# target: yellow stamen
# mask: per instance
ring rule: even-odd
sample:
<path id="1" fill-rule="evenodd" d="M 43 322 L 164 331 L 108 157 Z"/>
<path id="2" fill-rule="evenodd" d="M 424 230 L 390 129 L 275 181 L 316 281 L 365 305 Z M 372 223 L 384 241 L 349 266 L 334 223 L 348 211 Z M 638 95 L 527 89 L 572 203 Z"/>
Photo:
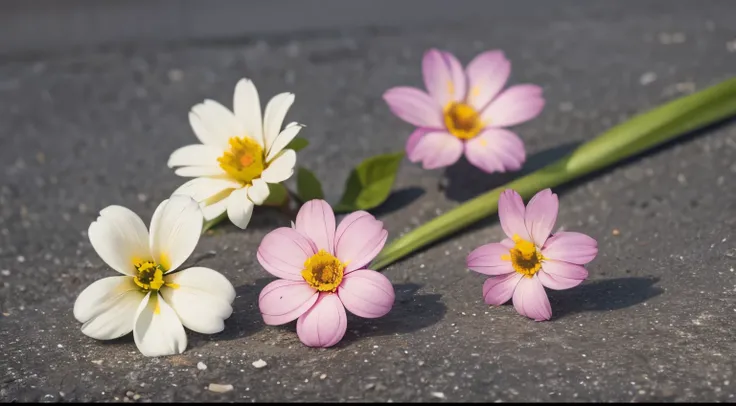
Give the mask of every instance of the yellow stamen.
<path id="1" fill-rule="evenodd" d="M 157 291 L 165 284 L 163 277 L 164 272 L 163 267 L 157 264 L 153 261 L 147 261 L 143 262 L 134 263 L 137 273 L 137 274 L 133 279 L 134 283 L 140 287 L 143 291 L 147 292 L 151 290 Z"/>
<path id="2" fill-rule="evenodd" d="M 218 160 L 221 168 L 228 174 L 245 185 L 251 183 L 252 180 L 260 176 L 265 168 L 263 148 L 255 141 L 248 137 L 233 137 L 229 139 L 230 150 L 225 152 Z"/>
<path id="3" fill-rule="evenodd" d="M 505 254 L 501 256 L 501 259 L 505 261 L 511 261 L 513 269 L 526 277 L 531 278 L 541 269 L 543 257 L 541 253 L 532 242 L 521 239 L 518 235 L 513 235 L 513 241 L 515 242 L 515 246 L 509 250 L 509 254 Z"/>
<path id="4" fill-rule="evenodd" d="M 483 124 L 477 111 L 468 104 L 452 102 L 445 107 L 444 114 L 444 121 L 449 132 L 458 138 L 464 140 L 468 140 L 474 138 L 483 129 Z"/>
<path id="5" fill-rule="evenodd" d="M 346 265 L 325 250 L 321 250 L 306 260 L 304 264 L 304 269 L 301 274 L 305 281 L 316 290 L 324 292 L 334 292 L 340 284 L 343 278 L 344 270 Z"/>

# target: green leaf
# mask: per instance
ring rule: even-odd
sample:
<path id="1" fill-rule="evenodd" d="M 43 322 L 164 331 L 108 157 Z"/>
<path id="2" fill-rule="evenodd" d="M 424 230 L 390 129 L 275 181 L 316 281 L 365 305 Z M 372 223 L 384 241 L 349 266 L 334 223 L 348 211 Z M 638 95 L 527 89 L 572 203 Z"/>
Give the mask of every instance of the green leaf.
<path id="1" fill-rule="evenodd" d="M 288 198 L 288 192 L 285 186 L 279 183 L 280 184 L 268 184 L 269 190 L 269 197 L 264 201 L 263 206 L 272 206 L 281 207 L 287 202 Z"/>
<path id="2" fill-rule="evenodd" d="M 299 137 L 295 137 L 285 148 L 286 149 L 291 149 L 297 152 L 307 147 L 309 144 L 308 140 L 304 138 Z"/>
<path id="3" fill-rule="evenodd" d="M 382 203 L 388 198 L 395 180 L 400 164 L 404 156 L 403 152 L 390 154 L 378 155 L 365 160 L 351 171 L 346 183 L 343 195 L 335 210 L 341 212 L 360 210 L 368 210 L 376 207 Z"/>
<path id="4" fill-rule="evenodd" d="M 320 182 L 312 172 L 305 168 L 299 166 L 297 174 L 297 193 L 300 199 L 304 202 L 314 199 L 324 199 L 324 194 Z"/>
<path id="5" fill-rule="evenodd" d="M 385 267 L 418 249 L 461 230 L 470 225 L 497 212 L 498 198 L 503 190 L 512 189 L 528 200 L 541 190 L 558 186 L 599 170 L 651 149 L 656 146 L 698 129 L 711 125 L 736 114 L 736 77 L 726 81 L 696 93 L 675 100 L 633 118 L 628 121 L 618 125 L 579 147 L 569 155 L 550 165 L 477 197 L 435 218 L 387 245 L 374 261 L 370 269 L 378 270 Z"/>

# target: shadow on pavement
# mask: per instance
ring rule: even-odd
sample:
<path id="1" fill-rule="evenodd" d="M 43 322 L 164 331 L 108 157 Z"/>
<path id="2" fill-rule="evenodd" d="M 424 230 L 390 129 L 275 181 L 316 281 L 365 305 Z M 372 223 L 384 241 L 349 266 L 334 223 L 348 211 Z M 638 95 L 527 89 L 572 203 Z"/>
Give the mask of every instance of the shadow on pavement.
<path id="1" fill-rule="evenodd" d="M 650 299 L 663 293 L 663 289 L 654 285 L 658 282 L 659 278 L 630 277 L 592 281 L 572 289 L 560 291 L 547 290 L 553 310 L 553 320 L 573 314 L 582 312 L 618 310 L 643 303 Z"/>
<path id="2" fill-rule="evenodd" d="M 407 206 L 419 198 L 425 193 L 424 189 L 417 187 L 408 187 L 403 189 L 397 190 L 391 193 L 385 202 L 378 206 L 378 207 L 369 211 L 377 217 L 399 210 Z"/>

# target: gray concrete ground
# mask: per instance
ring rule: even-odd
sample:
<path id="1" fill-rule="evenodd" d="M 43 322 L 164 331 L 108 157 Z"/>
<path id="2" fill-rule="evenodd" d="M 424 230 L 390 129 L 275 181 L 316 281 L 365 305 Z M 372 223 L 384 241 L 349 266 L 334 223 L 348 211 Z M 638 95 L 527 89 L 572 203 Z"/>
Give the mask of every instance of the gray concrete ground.
<path id="1" fill-rule="evenodd" d="M 90 282 L 113 274 L 94 253 L 85 232 L 98 211 L 111 203 L 127 206 L 146 218 L 183 181 L 164 165 L 172 149 L 195 141 L 186 119 L 189 107 L 207 97 L 230 103 L 234 83 L 244 75 L 255 80 L 263 96 L 290 90 L 298 96 L 289 118 L 305 123 L 311 144 L 298 161 L 318 173 L 331 199 L 337 199 L 349 168 L 371 154 L 401 150 L 411 128 L 391 115 L 380 96 L 392 85 L 421 85 L 420 58 L 426 48 L 436 46 L 453 51 L 465 62 L 482 49 L 502 48 L 513 63 L 512 83 L 532 82 L 543 86 L 548 105 L 540 118 L 516 128 L 530 151 L 529 167 L 536 167 L 576 142 L 587 140 L 614 124 L 665 101 L 724 80 L 736 73 L 735 4 L 725 1 L 492 3 L 469 18 L 303 31 L 207 44 L 145 45 L 2 59 L 0 68 L 0 401 L 183 401 L 187 400 L 288 401 L 672 401 L 735 400 L 736 322 L 736 125 L 725 124 L 560 190 L 559 226 L 598 238 L 600 255 L 589 267 L 591 278 L 576 289 L 550 293 L 554 316 L 551 322 L 536 323 L 519 316 L 510 305 L 490 309 L 481 299 L 483 277 L 464 269 L 464 258 L 473 247 L 502 238 L 502 231 L 495 218 L 390 267 L 385 273 L 395 285 L 398 299 L 390 315 L 378 320 L 350 319 L 345 339 L 332 349 L 308 349 L 297 340 L 295 326 L 265 327 L 257 311 L 257 294 L 270 279 L 253 255 L 264 234 L 290 220 L 274 210 L 258 210 L 247 232 L 225 225 L 202 239 L 196 252 L 202 264 L 223 272 L 236 286 L 235 312 L 220 335 L 189 334 L 190 345 L 183 355 L 153 359 L 140 356 L 130 336 L 104 344 L 82 335 L 71 311 L 75 298 Z M 483 175 L 464 164 L 445 171 L 425 171 L 407 162 L 399 175 L 395 195 L 378 213 L 394 237 L 510 177 Z M 233 384 L 234 390 L 220 395 L 205 389 L 210 383 Z M 263 369 L 251 366 L 259 358 L 268 363 Z"/>

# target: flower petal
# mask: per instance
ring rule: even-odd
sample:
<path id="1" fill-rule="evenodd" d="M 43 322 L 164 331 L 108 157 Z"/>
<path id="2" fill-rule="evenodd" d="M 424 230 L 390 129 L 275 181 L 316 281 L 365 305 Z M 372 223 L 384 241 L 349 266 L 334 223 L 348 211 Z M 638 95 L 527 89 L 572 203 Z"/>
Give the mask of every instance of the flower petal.
<path id="1" fill-rule="evenodd" d="M 486 125 L 493 127 L 506 127 L 518 124 L 532 119 L 541 113 L 545 103 L 542 97 L 542 90 L 539 86 L 533 85 L 518 85 L 509 88 L 502 93 L 488 105 L 488 106 L 481 114 L 481 118 Z"/>
<path id="2" fill-rule="evenodd" d="M 475 57 L 467 66 L 467 74 L 469 85 L 469 89 L 466 101 L 478 111 L 482 111 L 494 97 L 496 97 L 503 87 L 508 79 L 511 69 L 511 64 L 505 57 L 502 51 L 495 50 L 482 53 Z"/>
<path id="3" fill-rule="evenodd" d="M 490 243 L 479 247 L 472 251 L 468 256 L 466 262 L 468 268 L 476 272 L 488 275 L 503 275 L 509 273 L 514 272 L 510 259 L 503 260 L 502 257 L 509 257 L 509 248 L 499 243 Z"/>
<path id="4" fill-rule="evenodd" d="M 199 177 L 218 176 L 227 175 L 222 168 L 218 166 L 211 165 L 209 166 L 188 166 L 177 168 L 175 171 L 175 175 L 183 177 Z"/>
<path id="5" fill-rule="evenodd" d="M 233 224 L 242 229 L 245 229 L 248 225 L 252 216 L 254 205 L 252 201 L 247 197 L 249 187 L 246 187 L 233 191 L 227 199 L 227 209 L 228 217 Z"/>
<path id="6" fill-rule="evenodd" d="M 566 262 L 547 259 L 545 258 L 542 263 L 542 268 L 546 273 L 556 277 L 580 280 L 585 280 L 588 276 L 588 272 L 586 268 L 581 265 Z"/>
<path id="7" fill-rule="evenodd" d="M 235 131 L 232 121 L 238 122 L 232 113 L 227 110 L 224 106 L 219 106 L 223 109 L 218 108 L 216 102 L 207 103 L 205 100 L 205 103 L 200 103 L 192 107 L 190 118 L 190 123 L 197 134 L 204 133 L 204 138 L 199 139 L 206 145 L 212 145 L 217 147 L 224 151 L 229 150 L 229 139 L 235 136 L 239 136 L 243 133 Z"/>
<path id="8" fill-rule="evenodd" d="M 483 285 L 483 296 L 486 304 L 495 306 L 499 306 L 511 299 L 518 284 L 523 277 L 521 274 L 514 272 L 508 274 L 492 277 L 486 280 Z"/>
<path id="9" fill-rule="evenodd" d="M 214 147 L 222 151 L 229 149 L 228 138 L 220 135 L 219 131 L 214 131 L 210 130 L 201 116 L 202 114 L 206 114 L 204 110 L 199 103 L 190 111 L 188 116 L 190 124 L 195 134 L 202 144 Z"/>
<path id="10" fill-rule="evenodd" d="M 429 131 L 423 128 L 418 128 L 408 137 L 406 144 L 406 148 L 405 146 L 407 156 L 412 156 L 414 150 L 416 146 L 423 136 Z"/>
<path id="11" fill-rule="evenodd" d="M 187 348 L 187 338 L 183 326 L 175 311 L 156 292 L 149 292 L 140 304 L 135 317 L 133 330 L 135 343 L 143 355 L 151 357 L 170 355 L 181 353 Z"/>
<path id="12" fill-rule="evenodd" d="M 383 97 L 392 112 L 402 120 L 420 127 L 427 127 L 435 129 L 444 129 L 445 126 L 442 120 L 442 107 L 427 94 L 418 89 L 409 87 L 395 87 L 385 92 Z"/>
<path id="13" fill-rule="evenodd" d="M 207 121 L 211 120 L 210 126 L 217 126 L 221 135 L 227 136 L 229 138 L 237 136 L 250 135 L 245 133 L 245 130 L 232 111 L 218 102 L 210 99 L 207 99 L 203 102 L 207 112 L 204 118 Z"/>
<path id="14" fill-rule="evenodd" d="M 95 339 L 106 340 L 118 338 L 131 332 L 137 308 L 144 296 L 130 276 L 117 276 L 101 279 L 91 284 L 79 295 L 74 304 L 74 316 L 78 321 L 83 323 L 82 332 L 86 335 Z"/>
<path id="15" fill-rule="evenodd" d="M 321 293 L 315 305 L 302 315 L 297 322 L 297 333 L 301 341 L 306 345 L 312 347 L 330 347 L 338 343 L 343 337 L 346 331 L 347 323 L 347 319 L 344 306 L 336 294 L 328 293 Z"/>
<path id="16" fill-rule="evenodd" d="M 315 254 L 318 250 L 314 243 L 309 239 L 298 232 L 294 229 L 286 227 L 281 227 L 267 234 L 263 239 L 257 251 L 257 258 L 259 262 L 268 272 L 277 277 L 294 281 L 304 281 L 301 272 L 304 268 L 304 264 L 307 259 Z"/>
<path id="17" fill-rule="evenodd" d="M 513 295 L 513 304 L 518 313 L 537 321 L 550 320 L 552 313 L 549 301 L 543 286 L 537 276 L 531 278 L 523 277 L 519 280 Z"/>
<path id="18" fill-rule="evenodd" d="M 346 309 L 357 316 L 367 318 L 375 318 L 380 317 L 388 313 L 394 304 L 395 296 L 394 288 L 388 278 L 382 274 L 373 270 L 361 269 L 350 273 L 345 276 L 337 291 L 339 298 Z"/>
<path id="19" fill-rule="evenodd" d="M 254 204 L 259 205 L 263 204 L 268 197 L 270 193 L 269 187 L 265 181 L 261 178 L 257 178 L 252 181 L 252 186 L 247 190 L 248 197 Z"/>
<path id="20" fill-rule="evenodd" d="M 359 211 L 351 214 L 344 218 L 338 226 L 335 235 L 335 256 L 347 265 L 345 269 L 345 274 L 361 268 L 373 260 L 383 247 L 387 239 L 388 233 L 383 227 L 383 223 L 365 211 Z"/>
<path id="21" fill-rule="evenodd" d="M 286 149 L 272 161 L 269 163 L 267 168 L 262 172 L 261 177 L 262 180 L 268 183 L 279 183 L 288 179 L 293 175 L 296 162 L 296 152 L 290 149 Z"/>
<path id="22" fill-rule="evenodd" d="M 171 168 L 178 166 L 217 166 L 218 164 L 217 159 L 222 155 L 222 151 L 218 148 L 212 145 L 194 144 L 179 148 L 171 154 L 167 164 Z"/>
<path id="23" fill-rule="evenodd" d="M 88 230 L 88 234 L 92 246 L 103 261 L 112 268 L 125 275 L 135 276 L 136 272 L 134 262 L 148 260 L 151 255 L 148 245 L 148 231 L 142 220 L 130 210 L 121 206 L 111 205 L 100 211 L 100 215 L 96 221 L 92 222 Z"/>
<path id="24" fill-rule="evenodd" d="M 335 251 L 335 227 L 336 223 L 334 213 L 331 207 L 326 201 L 318 199 L 307 201 L 300 209 L 296 218 L 296 230 L 313 241 L 319 251 L 322 249 L 333 255 Z"/>
<path id="25" fill-rule="evenodd" d="M 557 195 L 552 193 L 551 189 L 546 189 L 539 192 L 531 199 L 527 205 L 525 215 L 525 225 L 533 241 L 537 247 L 543 247 L 553 228 L 558 214 L 559 202 Z"/>
<path id="26" fill-rule="evenodd" d="M 422 63 L 423 74 L 425 85 L 429 93 L 436 101 L 439 105 L 443 107 L 452 102 L 462 101 L 465 95 L 466 83 L 465 75 L 460 64 L 452 54 L 435 49 L 430 49 L 424 55 Z"/>
<path id="27" fill-rule="evenodd" d="M 266 106 L 264 118 L 264 130 L 265 146 L 267 151 L 271 149 L 282 128 L 283 121 L 289 109 L 293 103 L 295 98 L 294 94 L 290 93 L 282 93 L 273 97 Z"/>
<path id="28" fill-rule="evenodd" d="M 259 308 L 265 323 L 268 325 L 279 325 L 287 323 L 294 320 L 299 317 L 311 308 L 315 304 L 319 297 L 318 292 L 304 281 L 294 281 L 281 279 L 272 282 L 265 286 L 259 296 Z"/>
<path id="29" fill-rule="evenodd" d="M 525 162 L 526 156 L 524 145 L 520 138 L 516 134 L 504 129 L 487 128 L 476 137 L 470 140 L 465 143 L 465 155 L 469 162 L 480 169 L 489 173 L 498 172 L 515 171 L 521 169 L 523 163 Z"/>
<path id="30" fill-rule="evenodd" d="M 168 199 L 163 201 L 155 211 L 151 221 L 150 245 L 153 258 L 169 272 L 176 269 L 191 255 L 197 244 L 201 234 L 203 223 L 203 213 L 196 201 L 190 197 L 182 195 L 175 195 Z"/>
<path id="31" fill-rule="evenodd" d="M 227 212 L 228 199 L 229 195 L 222 199 L 203 207 L 202 210 L 205 222 L 206 221 L 214 220 Z"/>
<path id="32" fill-rule="evenodd" d="M 267 162 L 271 162 L 296 136 L 304 126 L 299 124 L 288 126 L 282 131 L 278 134 L 276 138 L 273 142 L 268 152 L 266 159 Z"/>
<path id="33" fill-rule="evenodd" d="M 454 164 L 461 156 L 463 152 L 463 142 L 457 138 L 446 132 L 428 132 L 419 140 L 414 148 L 408 155 L 409 161 L 416 162 L 422 161 L 424 169 L 434 169 L 448 166 Z"/>
<path id="34" fill-rule="evenodd" d="M 257 141 L 262 148 L 264 145 L 261 109 L 259 97 L 257 90 L 253 82 L 247 78 L 243 78 L 237 83 L 234 94 L 234 113 L 244 130 L 246 135 Z"/>
<path id="35" fill-rule="evenodd" d="M 526 210 L 521 196 L 515 191 L 511 189 L 506 189 L 500 196 L 498 204 L 499 219 L 502 227 L 506 235 L 512 240 L 515 235 L 527 241 L 531 241 L 524 222 L 525 214 Z"/>
<path id="36" fill-rule="evenodd" d="M 596 240 L 584 234 L 576 232 L 557 232 L 552 237 L 548 238 L 542 249 L 542 253 L 545 258 L 573 263 L 582 265 L 592 261 L 596 257 L 598 250 Z"/>
<path id="37" fill-rule="evenodd" d="M 160 291 L 161 296 L 174 310 L 185 327 L 193 331 L 204 334 L 213 334 L 224 330 L 224 321 L 233 313 L 231 305 L 236 295 L 235 291 L 231 283 L 221 274 L 211 269 L 202 267 L 193 267 L 164 276 L 166 284 Z"/>
<path id="38" fill-rule="evenodd" d="M 203 177 L 190 180 L 185 183 L 175 190 L 171 195 L 184 195 L 189 196 L 198 202 L 208 203 L 208 200 L 211 199 L 218 201 L 223 199 L 212 199 L 221 194 L 223 198 L 228 196 L 231 190 L 243 187 L 239 182 L 224 178 L 213 178 Z"/>
<path id="39" fill-rule="evenodd" d="M 542 269 L 537 274 L 539 279 L 543 286 L 555 290 L 562 290 L 569 289 L 578 285 L 584 281 L 582 280 L 565 278 L 553 275 L 546 272 Z"/>

